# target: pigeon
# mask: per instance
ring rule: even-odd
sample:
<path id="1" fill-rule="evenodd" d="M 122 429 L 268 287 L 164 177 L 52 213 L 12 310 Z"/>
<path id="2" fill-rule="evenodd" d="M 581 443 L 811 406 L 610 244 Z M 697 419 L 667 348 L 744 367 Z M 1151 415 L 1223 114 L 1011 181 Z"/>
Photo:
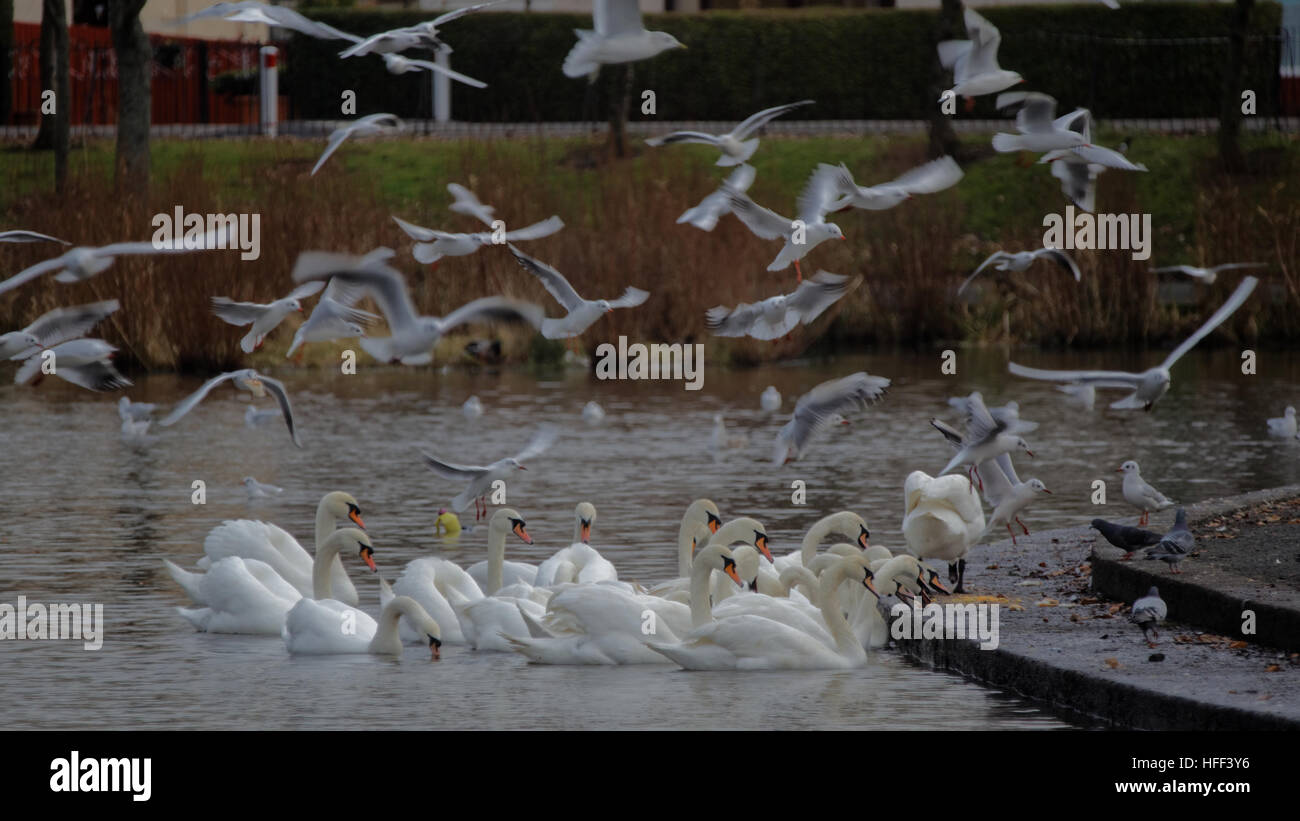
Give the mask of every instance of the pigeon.
<path id="1" fill-rule="evenodd" d="M 1163 537 L 1159 534 L 1148 530 L 1109 522 L 1099 518 L 1094 518 L 1089 525 L 1101 534 L 1104 539 L 1112 545 L 1125 551 L 1124 559 L 1129 559 L 1137 549 L 1158 544 Z"/>
<path id="2" fill-rule="evenodd" d="M 646 144 L 656 147 L 676 143 L 701 143 L 715 146 L 723 152 L 715 165 L 724 167 L 737 165 L 745 162 L 755 153 L 759 144 L 759 138 L 749 136 L 772 120 L 800 107 L 813 104 L 814 100 L 805 100 L 798 102 L 769 108 L 752 115 L 726 134 L 716 135 L 693 131 L 681 131 L 647 139 Z"/>
<path id="3" fill-rule="evenodd" d="M 1194 546 L 1195 542 L 1194 536 L 1187 527 L 1185 509 L 1181 506 L 1176 509 L 1175 524 L 1164 536 L 1158 544 L 1146 549 L 1145 558 L 1149 560 L 1158 559 L 1167 563 L 1172 573 L 1177 574 L 1181 572 L 1177 568 L 1177 564 L 1183 560 Z"/>
<path id="4" fill-rule="evenodd" d="M 1133 603 L 1129 620 L 1140 628 L 1150 647 L 1154 648 L 1157 644 L 1150 639 L 1153 637 L 1158 638 L 1157 625 L 1161 624 L 1167 617 L 1167 604 L 1160 598 L 1157 586 L 1151 586 L 1146 596 L 1138 599 Z"/>
<path id="5" fill-rule="evenodd" d="M 264 304 L 249 302 L 237 302 L 225 297 L 212 297 L 212 312 L 226 323 L 237 326 L 252 325 L 250 331 L 241 339 L 240 346 L 245 353 L 252 353 L 262 346 L 265 336 L 275 329 L 292 312 L 303 312 L 301 300 L 320 292 L 325 286 L 325 282 L 313 281 L 300 285 L 283 298 Z"/>

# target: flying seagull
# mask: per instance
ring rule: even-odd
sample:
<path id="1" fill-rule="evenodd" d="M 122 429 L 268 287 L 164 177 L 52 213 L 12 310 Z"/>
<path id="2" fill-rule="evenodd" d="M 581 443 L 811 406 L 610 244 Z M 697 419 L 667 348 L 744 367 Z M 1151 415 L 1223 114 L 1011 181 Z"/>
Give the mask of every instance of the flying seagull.
<path id="1" fill-rule="evenodd" d="M 890 384 L 889 378 L 872 376 L 865 372 L 859 372 L 848 376 L 823 382 L 798 399 L 791 418 L 779 431 L 774 443 L 774 464 L 779 466 L 798 459 L 810 441 L 817 433 L 834 423 L 833 416 L 848 410 L 860 410 L 883 396 Z"/>
<path id="2" fill-rule="evenodd" d="M 365 295 L 364 289 L 354 286 L 349 287 L 340 281 L 331 278 L 310 316 L 297 329 L 286 355 L 289 359 L 304 343 L 323 342 L 364 336 L 367 325 L 377 319 L 378 315 L 355 308 L 355 304 Z"/>
<path id="3" fill-rule="evenodd" d="M 593 0 L 593 30 L 575 30 L 578 40 L 564 60 L 563 71 L 566 76 L 572 78 L 587 76 L 590 82 L 594 82 L 602 65 L 634 62 L 653 57 L 667 50 L 686 47 L 670 34 L 659 31 L 647 31 L 643 24 L 638 0 Z"/>
<path id="4" fill-rule="evenodd" d="M 188 413 L 196 406 L 218 385 L 227 381 L 234 381 L 237 388 L 248 390 L 256 395 L 263 395 L 265 391 L 269 391 L 277 402 L 295 446 L 302 447 L 296 430 L 290 401 L 283 384 L 279 381 L 261 374 L 253 369 L 242 369 L 221 374 L 208 380 L 197 390 L 176 405 L 168 415 L 157 423 L 161 426 L 170 426 Z"/>
<path id="5" fill-rule="evenodd" d="M 266 304 L 247 302 L 236 302 L 225 297 L 215 297 L 211 299 L 213 313 L 227 323 L 235 326 L 252 325 L 251 330 L 241 339 L 240 346 L 245 353 L 250 353 L 260 348 L 266 335 L 275 329 L 292 312 L 303 312 L 301 300 L 320 292 L 325 286 L 325 282 L 313 281 L 298 286 L 285 297 Z"/>
<path id="6" fill-rule="evenodd" d="M 706 325 L 714 335 L 729 337 L 751 336 L 761 340 L 776 340 L 788 333 L 800 323 L 807 325 L 862 282 L 862 276 L 851 278 L 822 271 L 799 284 L 793 293 L 773 296 L 756 303 L 740 303 L 734 309 L 719 305 L 706 311 Z"/>
<path id="7" fill-rule="evenodd" d="M 733 193 L 728 197 L 733 212 L 759 239 L 782 239 L 785 245 L 767 269 L 771 271 L 782 270 L 794 263 L 797 273 L 797 281 L 803 281 L 799 262 L 806 254 L 823 241 L 834 238 L 846 239 L 837 224 L 825 222 L 824 217 L 830 210 L 837 195 L 836 184 L 832 176 L 824 172 L 814 171 L 797 200 L 799 220 L 791 220 L 757 204 L 744 193 Z"/>
<path id="8" fill-rule="evenodd" d="M 676 143 L 700 143 L 715 146 L 723 152 L 715 165 L 722 166 L 734 166 L 745 162 L 756 152 L 760 139 L 749 136 L 772 120 L 800 107 L 813 104 L 814 100 L 804 100 L 799 102 L 769 108 L 752 115 L 726 134 L 716 135 L 694 131 L 680 131 L 647 139 L 646 144 L 656 147 Z"/>
<path id="9" fill-rule="evenodd" d="M 1067 150 L 1090 145 L 1088 139 L 1081 133 L 1072 129 L 1079 121 L 1056 117 L 1055 112 L 1057 101 L 1051 96 L 1036 92 L 1026 92 L 1020 100 L 1022 104 L 1016 116 L 1016 127 L 1020 134 L 997 133 L 991 138 L 994 150 L 1002 153 L 1020 151 L 1048 152 L 1055 150 Z"/>
<path id="10" fill-rule="evenodd" d="M 1037 259 L 1044 258 L 1050 260 L 1072 275 L 1077 283 L 1081 281 L 1081 273 L 1077 265 L 1069 255 L 1059 249 L 1046 247 L 1032 251 L 1010 253 L 1000 250 L 993 253 L 962 283 L 957 292 L 959 294 L 991 263 L 996 270 L 1021 272 L 1027 270 Z"/>
<path id="11" fill-rule="evenodd" d="M 485 497 L 495 481 L 513 476 L 516 470 L 526 470 L 524 462 L 530 461 L 550 448 L 558 436 L 558 430 L 552 425 L 542 425 L 522 450 L 513 456 L 504 458 L 485 466 L 466 466 L 446 462 L 428 453 L 420 451 L 428 467 L 441 477 L 448 480 L 467 483 L 465 489 L 450 501 L 450 505 L 455 512 L 460 513 L 474 500 L 476 508 L 476 520 L 486 514 L 487 503 Z"/>
<path id="12" fill-rule="evenodd" d="M 408 236 L 417 241 L 412 249 L 412 256 L 418 261 L 425 264 L 437 264 L 443 256 L 463 256 L 472 254 L 484 246 L 540 239 L 554 234 L 565 226 L 560 216 L 554 216 L 516 230 L 504 232 L 499 236 L 496 232 L 460 233 L 440 231 L 415 225 L 394 216 L 394 220 Z"/>
<path id="13" fill-rule="evenodd" d="M 1011 374 L 1033 379 L 1088 384 L 1100 387 L 1130 389 L 1132 393 L 1109 405 L 1114 409 L 1133 409 L 1141 407 L 1148 411 L 1168 391 L 1171 380 L 1170 368 L 1203 338 L 1214 330 L 1243 304 L 1259 282 L 1256 277 L 1246 277 L 1221 308 L 1159 365 L 1140 373 L 1113 371 L 1061 371 L 1029 368 L 1010 361 L 1008 367 Z"/>
<path id="14" fill-rule="evenodd" d="M 994 459 L 998 456 L 1018 449 L 1023 450 L 1032 457 L 1033 453 L 1019 433 L 1028 431 L 1030 423 L 1012 422 L 1005 415 L 1000 419 L 994 417 L 987 408 L 980 392 L 973 392 L 965 399 L 966 433 L 962 438 L 957 452 L 938 475 L 944 475 L 960 465 L 968 465 L 972 474 L 978 476 L 976 469 L 980 464 Z M 943 428 L 936 424 L 936 419 L 930 422 L 943 433 Z M 979 489 L 983 490 L 982 478 Z"/>
<path id="15" fill-rule="evenodd" d="M 197 247 L 173 247 L 170 240 L 156 244 L 152 242 L 127 242 L 98 247 L 74 247 L 58 257 L 46 260 L 29 267 L 0 283 L 0 294 L 10 291 L 46 273 L 57 272 L 53 279 L 64 284 L 84 281 L 109 268 L 118 256 L 184 253 L 226 246 L 225 229 L 207 233 L 197 240 Z"/>
<path id="16" fill-rule="evenodd" d="M 28 357 L 15 374 L 14 383 L 19 385 L 39 381 L 46 374 L 45 366 L 48 362 L 51 368 L 50 373 L 75 385 L 95 391 L 112 390 L 133 385 L 130 381 L 121 375 L 112 364 L 111 359 L 117 349 L 103 340 L 79 338 L 67 341 L 44 350 L 39 354 Z"/>
<path id="17" fill-rule="evenodd" d="M 735 194 L 744 194 L 755 180 L 755 168 L 747 164 L 740 164 L 717 189 L 709 194 L 697 205 L 684 212 L 677 220 L 677 224 L 688 223 L 704 231 L 712 231 L 716 226 L 720 218 L 731 210 L 730 197 Z"/>
<path id="18" fill-rule="evenodd" d="M 432 20 L 405 27 L 380 32 L 363 39 L 358 38 L 358 42 L 341 52 L 339 56 L 345 58 L 375 53 L 381 54 L 394 53 L 417 47 L 435 49 L 447 45 L 438 38 L 439 26 L 466 15 L 503 2 L 503 0 L 494 1 L 458 8 L 440 15 Z"/>
<path id="19" fill-rule="evenodd" d="M 352 136 L 371 136 L 394 131 L 400 131 L 403 127 L 402 121 L 392 113 L 378 113 L 362 117 L 332 132 L 329 138 L 327 147 L 309 174 L 314 175 L 325 162 L 339 147 L 347 139 Z"/>
<path id="20" fill-rule="evenodd" d="M 969 39 L 944 41 L 938 44 L 938 52 L 941 64 L 945 69 L 952 69 L 954 73 L 954 86 L 949 90 L 953 95 L 971 98 L 999 92 L 1024 80 L 1018 73 L 1002 69 L 997 63 L 997 53 L 1001 39 L 1000 32 L 988 21 L 972 9 L 966 8 L 964 12 L 964 21 Z M 949 92 L 940 97 L 940 103 Z"/>
<path id="21" fill-rule="evenodd" d="M 908 171 L 891 181 L 873 186 L 858 186 L 845 165 L 833 166 L 824 163 L 818 165 L 818 172 L 830 176 L 833 181 L 836 193 L 843 196 L 831 206 L 829 210 L 836 211 L 850 207 L 868 210 L 885 210 L 895 206 L 914 195 L 935 193 L 953 186 L 965 175 L 952 157 L 945 155 Z"/>
<path id="22" fill-rule="evenodd" d="M 1213 284 L 1216 280 L 1218 273 L 1228 270 L 1243 269 L 1256 269 L 1266 267 L 1266 263 L 1228 263 L 1206 268 L 1184 265 L 1168 266 L 1152 269 L 1151 273 L 1180 273 L 1198 280 L 1207 285 Z"/>
<path id="23" fill-rule="evenodd" d="M 567 313 L 563 318 L 545 318 L 539 326 L 543 336 L 549 339 L 571 338 L 581 334 L 605 314 L 619 308 L 630 308 L 643 304 L 650 295 L 648 291 L 629 286 L 619 298 L 614 300 L 588 300 L 579 295 L 564 276 L 551 266 L 525 255 L 512 245 L 507 245 L 509 249 L 521 266 L 536 277 Z"/>
<path id="24" fill-rule="evenodd" d="M 42 348 L 48 348 L 83 335 L 101 321 L 119 309 L 120 305 L 116 299 L 70 307 L 56 308 L 44 314 L 21 330 L 0 334 L 0 359 L 7 358 L 15 360 L 26 359 L 35 354 Z"/>

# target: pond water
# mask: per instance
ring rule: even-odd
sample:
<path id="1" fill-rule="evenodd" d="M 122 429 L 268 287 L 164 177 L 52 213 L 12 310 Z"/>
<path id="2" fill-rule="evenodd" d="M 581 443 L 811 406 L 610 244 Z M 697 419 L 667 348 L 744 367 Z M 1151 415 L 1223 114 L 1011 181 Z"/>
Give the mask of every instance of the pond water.
<path id="1" fill-rule="evenodd" d="M 225 518 L 262 518 L 286 527 L 310 549 L 315 502 L 327 490 L 346 489 L 359 499 L 380 566 L 391 580 L 409 560 L 436 552 L 465 565 L 485 557 L 486 527 L 472 528 L 450 543 L 432 535 L 436 511 L 461 489 L 426 470 L 417 447 L 462 464 L 486 463 L 519 450 L 542 421 L 562 427 L 561 440 L 507 486 L 508 502 L 526 517 L 535 546 L 509 541 L 506 557 L 537 562 L 570 541 L 575 503 L 586 499 L 599 509 L 592 543 L 618 566 L 621 578 L 652 582 L 675 575 L 675 535 L 684 506 L 700 495 L 714 499 L 726 517 L 750 514 L 766 524 L 776 554 L 796 550 L 803 531 L 821 515 L 849 507 L 868 518 L 875 543 L 901 548 L 902 481 L 913 468 L 937 472 L 951 453 L 927 422 L 934 415 L 956 421 L 945 397 L 981 389 L 991 404 L 1017 398 L 1023 416 L 1042 425 L 1027 437 L 1037 458 L 1017 460 L 1022 479 L 1037 475 L 1053 491 L 1022 517 L 1032 530 L 1133 515 L 1120 496 L 1116 467 L 1136 458 L 1149 480 L 1173 499 L 1188 501 L 1300 481 L 1300 443 L 1268 439 L 1264 420 L 1300 400 L 1300 368 L 1288 354 L 1261 352 L 1257 375 L 1242 376 L 1238 350 L 1194 351 L 1176 366 L 1172 389 L 1152 413 L 1108 411 L 1104 392 L 1093 411 L 1071 407 L 1051 385 L 1008 377 L 1002 349 L 959 351 L 957 375 L 941 375 L 939 353 L 885 352 L 740 370 L 708 368 L 701 392 L 670 382 L 599 381 L 584 371 L 390 369 L 361 366 L 357 375 L 293 369 L 278 373 L 290 389 L 305 448 L 295 449 L 279 422 L 251 430 L 242 422 L 249 395 L 225 387 L 146 447 L 121 443 L 115 395 L 96 395 L 49 379 L 35 389 L 0 388 L 4 424 L 1 489 L 7 514 L 0 528 L 0 601 L 103 603 L 107 637 L 98 652 L 71 641 L 0 641 L 0 712 L 7 728 L 793 728 L 992 729 L 1065 727 L 1062 719 L 1004 694 L 911 664 L 892 651 L 875 654 L 867 668 L 851 672 L 687 673 L 668 665 L 603 669 L 530 666 L 520 657 L 447 645 L 438 664 L 415 645 L 398 662 L 364 656 L 290 658 L 279 639 L 197 634 L 173 610 L 189 602 L 160 564 L 164 556 L 192 568 L 207 532 Z M 814 442 L 802 460 L 777 469 L 770 464 L 772 438 L 799 395 L 819 382 L 862 369 L 894 380 L 885 399 Z M 1017 361 L 1045 367 L 1144 368 L 1164 357 L 1162 351 L 1016 352 Z M 198 385 L 198 378 L 149 375 L 126 392 L 135 401 L 171 403 Z M 708 448 L 714 412 L 750 442 L 715 459 Z M 240 481 L 246 474 L 286 489 L 270 503 L 250 504 Z M 759 409 L 758 394 L 771 383 L 785 395 L 784 413 L 771 418 Z M 377 582 L 348 561 L 367 610 L 377 612 Z M 579 412 L 593 398 L 608 412 L 603 426 L 587 427 Z M 486 413 L 467 423 L 459 407 L 470 394 L 479 395 Z M 1094 478 L 1106 480 L 1111 504 L 1099 509 L 1090 500 Z M 791 504 L 791 482 L 806 482 L 807 505 Z M 192 481 L 206 482 L 206 505 L 191 503 Z"/>

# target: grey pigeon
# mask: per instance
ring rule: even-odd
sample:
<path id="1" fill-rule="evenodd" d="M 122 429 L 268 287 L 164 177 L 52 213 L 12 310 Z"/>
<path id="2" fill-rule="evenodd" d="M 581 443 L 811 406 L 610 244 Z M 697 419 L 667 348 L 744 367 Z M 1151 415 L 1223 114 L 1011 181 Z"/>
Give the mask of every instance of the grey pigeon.
<path id="1" fill-rule="evenodd" d="M 1159 638 L 1156 626 L 1164 621 L 1167 616 L 1167 604 L 1160 598 L 1157 586 L 1152 586 L 1145 597 L 1137 599 L 1133 604 L 1129 620 L 1140 627 L 1151 648 L 1156 646 L 1151 637 Z"/>
<path id="2" fill-rule="evenodd" d="M 1159 559 L 1169 564 L 1172 573 L 1178 574 L 1177 564 L 1185 558 L 1195 544 L 1194 536 L 1187 527 L 1185 509 L 1181 506 L 1176 509 L 1176 517 L 1174 526 L 1168 531 L 1157 545 L 1147 549 L 1145 559 Z"/>
<path id="3" fill-rule="evenodd" d="M 1125 559 L 1130 558 L 1137 549 L 1158 544 L 1163 538 L 1160 534 L 1144 529 L 1109 522 L 1099 518 L 1094 518 L 1089 525 L 1098 531 L 1111 545 L 1126 551 Z"/>

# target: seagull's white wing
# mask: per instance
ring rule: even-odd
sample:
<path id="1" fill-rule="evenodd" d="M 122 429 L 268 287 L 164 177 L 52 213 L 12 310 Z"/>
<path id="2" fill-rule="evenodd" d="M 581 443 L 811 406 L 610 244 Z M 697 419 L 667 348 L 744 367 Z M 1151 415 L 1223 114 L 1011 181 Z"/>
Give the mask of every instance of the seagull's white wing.
<path id="1" fill-rule="evenodd" d="M 539 329 L 544 318 L 544 310 L 534 303 L 502 296 L 490 296 L 474 300 L 460 307 L 440 319 L 440 327 L 443 332 L 453 327 L 473 322 L 508 321 L 523 321 Z"/>
<path id="2" fill-rule="evenodd" d="M 273 396 L 276 400 L 291 436 L 292 440 L 297 447 L 302 447 L 295 428 L 290 401 L 283 384 L 278 380 L 259 374 L 255 377 Z"/>
<path id="3" fill-rule="evenodd" d="M 48 241 L 60 243 L 64 245 L 72 245 L 69 242 L 47 235 L 32 231 L 22 230 L 0 231 L 0 242 L 11 242 L 22 243 Z"/>
<path id="4" fill-rule="evenodd" d="M 797 201 L 797 207 L 800 218 L 807 226 L 823 221 L 824 215 L 832 210 L 833 203 L 839 198 L 838 168 L 819 166 L 811 175 Z"/>
<path id="5" fill-rule="evenodd" d="M 998 456 L 996 460 L 1003 473 L 1010 482 L 1014 485 L 1022 484 L 1015 470 L 1009 453 L 1003 453 Z"/>
<path id="6" fill-rule="evenodd" d="M 746 194 L 737 192 L 730 195 L 728 201 L 733 212 L 755 235 L 762 239 L 775 239 L 784 238 L 791 230 L 791 221 L 764 207 L 758 205 Z"/>
<path id="7" fill-rule="evenodd" d="M 1000 44 L 1001 36 L 999 30 L 988 21 L 972 9 L 966 7 L 964 17 L 968 35 L 972 43 L 965 67 L 964 75 L 971 76 L 998 71 L 997 54 Z"/>
<path id="8" fill-rule="evenodd" d="M 725 306 L 716 306 L 706 311 L 706 326 L 713 335 L 725 337 L 738 337 L 747 335 L 753 325 L 761 315 L 761 303 L 745 303 L 741 302 L 733 309 L 729 309 Z"/>
<path id="9" fill-rule="evenodd" d="M 303 299 L 315 295 L 325 288 L 326 283 L 322 280 L 315 280 L 300 285 L 288 294 L 287 298 L 292 299 Z"/>
<path id="10" fill-rule="evenodd" d="M 752 115 L 732 130 L 731 136 L 738 140 L 744 140 L 752 133 L 765 125 L 772 120 L 802 106 L 810 105 L 815 102 L 811 99 L 769 108 Z"/>
<path id="11" fill-rule="evenodd" d="M 170 426 L 188 413 L 208 395 L 212 389 L 223 382 L 237 378 L 250 378 L 255 372 L 249 369 L 240 370 L 224 373 L 210 379 L 202 385 L 199 389 L 177 404 L 167 416 L 157 422 L 161 426 Z"/>
<path id="12" fill-rule="evenodd" d="M 25 330 L 38 340 L 44 347 L 48 348 L 83 335 L 99 322 L 119 309 L 120 305 L 116 299 L 78 306 L 57 308 L 46 313 L 30 324 Z"/>
<path id="13" fill-rule="evenodd" d="M 1161 365 L 1166 369 L 1172 368 L 1173 364 L 1199 342 L 1203 338 L 1214 330 L 1239 308 L 1254 290 L 1259 280 L 1255 277 L 1245 277 L 1225 303 L 1203 325 L 1168 356 Z"/>
<path id="14" fill-rule="evenodd" d="M 1058 118 L 1053 123 L 1054 128 L 1071 131 L 1082 134 L 1086 142 L 1091 143 L 1091 114 L 1088 109 L 1080 108 Z"/>
<path id="15" fill-rule="evenodd" d="M 431 229 L 413 224 L 394 216 L 392 218 L 407 235 L 413 239 L 424 242 L 430 242 L 438 238 L 438 233 Z"/>
<path id="16" fill-rule="evenodd" d="M 63 269 L 66 265 L 64 258 L 61 256 L 35 264 L 4 281 L 0 283 L 0 294 L 13 290 L 30 281 L 46 273 Z"/>
<path id="17" fill-rule="evenodd" d="M 134 384 L 120 374 L 109 360 L 102 360 L 77 366 L 57 368 L 56 375 L 68 382 L 93 391 L 114 390 Z"/>
<path id="18" fill-rule="evenodd" d="M 428 467 L 441 477 L 452 481 L 471 482 L 486 473 L 488 468 L 480 466 L 464 466 L 445 462 L 423 451 L 420 451 Z"/>
<path id="19" fill-rule="evenodd" d="M 1008 259 L 1010 255 L 1002 251 L 997 251 L 992 254 L 962 283 L 957 292 L 959 295 L 967 287 L 974 278 L 988 266 L 996 261 L 1000 261 L 1004 259 Z"/>
<path id="20" fill-rule="evenodd" d="M 586 302 L 576 291 L 562 274 L 552 267 L 522 253 L 512 245 L 507 244 L 508 248 L 523 268 L 538 278 L 546 289 L 566 311 L 572 311 L 581 306 Z"/>
<path id="21" fill-rule="evenodd" d="M 979 474 L 983 484 L 983 490 L 984 496 L 988 503 L 995 508 L 1005 500 L 1011 496 L 1014 486 L 1012 480 L 1005 474 L 1001 464 L 998 460 L 988 460 L 978 465 Z"/>
<path id="22" fill-rule="evenodd" d="M 1132 389 L 1137 387 L 1141 380 L 1141 375 L 1127 372 L 1111 371 L 1084 371 L 1050 370 L 1026 367 L 1010 361 L 1007 366 L 1011 374 L 1028 378 L 1047 381 L 1075 382 L 1088 383 L 1105 387 L 1122 387 Z"/>
<path id="23" fill-rule="evenodd" d="M 594 28 L 598 34 L 609 36 L 633 34 L 644 30 L 638 0 L 594 0 L 593 7 Z"/>
<path id="24" fill-rule="evenodd" d="M 865 372 L 859 372 L 849 376 L 825 382 L 814 388 L 798 400 L 791 420 L 792 426 L 787 433 L 788 440 L 800 451 L 813 434 L 827 425 L 832 414 L 861 409 L 882 397 L 891 382 L 887 378 L 871 376 Z"/>
<path id="25" fill-rule="evenodd" d="M 417 315 L 407 290 L 406 282 L 400 273 L 373 256 L 375 252 L 362 257 L 327 252 L 310 251 L 300 253 L 291 278 L 296 282 L 335 277 L 348 286 L 362 288 L 373 297 L 394 333 L 415 323 Z"/>
<path id="26" fill-rule="evenodd" d="M 407 58 L 406 63 L 443 74 L 464 84 L 477 88 L 486 88 L 487 84 L 479 80 L 460 73 L 431 61 Z"/>
<path id="27" fill-rule="evenodd" d="M 1228 263 L 1215 266 L 1211 269 L 1217 272 L 1221 272 L 1226 270 L 1241 269 L 1255 269 L 1267 267 L 1266 263 Z"/>
<path id="28" fill-rule="evenodd" d="M 721 142 L 718 136 L 702 132 L 692 131 L 678 131 L 662 136 L 649 138 L 644 142 L 655 147 L 677 143 L 695 143 L 717 145 Z"/>
<path id="29" fill-rule="evenodd" d="M 965 441 L 978 445 L 997 435 L 1006 426 L 997 422 L 989 412 L 983 400 L 982 394 L 978 391 L 970 394 L 966 401 L 965 412 L 966 432 Z"/>
<path id="30" fill-rule="evenodd" d="M 452 10 L 445 13 L 435 18 L 431 24 L 435 29 L 441 25 L 466 15 L 498 4 L 505 0 L 492 0 L 492 2 L 481 3 Z"/>
<path id="31" fill-rule="evenodd" d="M 1072 275 L 1077 283 L 1081 281 L 1081 272 L 1077 265 L 1071 257 L 1059 249 L 1048 248 L 1044 248 L 1034 252 L 1035 257 L 1045 257 L 1056 263 Z"/>
<path id="32" fill-rule="evenodd" d="M 629 286 L 620 297 L 614 300 L 610 300 L 609 304 L 611 308 L 629 308 L 637 306 L 645 302 L 650 295 L 649 292 L 643 290 L 635 287 Z"/>
<path id="33" fill-rule="evenodd" d="M 551 447 L 559 436 L 558 428 L 550 424 L 545 424 L 540 426 L 534 435 L 520 452 L 516 454 L 514 458 L 521 463 L 529 461 L 539 456 Z"/>
<path id="34" fill-rule="evenodd" d="M 506 233 L 507 242 L 535 240 L 553 235 L 564 227 L 564 222 L 557 214 L 547 219 Z"/>
<path id="35" fill-rule="evenodd" d="M 809 324 L 828 308 L 859 285 L 862 281 L 861 275 L 851 278 L 819 270 L 811 277 L 803 281 L 785 303 L 799 313 L 803 324 Z"/>
<path id="36" fill-rule="evenodd" d="M 929 194 L 944 190 L 956 184 L 964 176 L 964 172 L 952 157 L 946 155 L 908 171 L 894 180 L 891 185 L 905 190 L 913 194 Z"/>
<path id="37" fill-rule="evenodd" d="M 314 175 L 325 162 L 352 133 L 352 127 L 346 126 L 336 130 L 330 134 L 327 146 L 310 173 L 310 175 Z"/>
<path id="38" fill-rule="evenodd" d="M 229 324 L 240 326 L 253 323 L 268 311 L 268 306 L 259 303 L 243 302 L 236 302 L 225 297 L 211 297 L 212 313 Z"/>
<path id="39" fill-rule="evenodd" d="M 475 194 L 465 187 L 456 183 L 449 183 L 446 187 L 449 193 L 453 195 L 454 201 L 449 207 L 453 212 L 475 217 L 485 224 L 490 226 L 493 220 L 494 208 L 482 203 Z"/>
<path id="40" fill-rule="evenodd" d="M 1016 125 L 1019 130 L 1025 133 L 1034 133 L 1049 132 L 1053 130 L 1056 104 L 1055 98 L 1041 93 L 1034 92 L 1027 93 L 1023 105 L 1017 113 Z"/>

